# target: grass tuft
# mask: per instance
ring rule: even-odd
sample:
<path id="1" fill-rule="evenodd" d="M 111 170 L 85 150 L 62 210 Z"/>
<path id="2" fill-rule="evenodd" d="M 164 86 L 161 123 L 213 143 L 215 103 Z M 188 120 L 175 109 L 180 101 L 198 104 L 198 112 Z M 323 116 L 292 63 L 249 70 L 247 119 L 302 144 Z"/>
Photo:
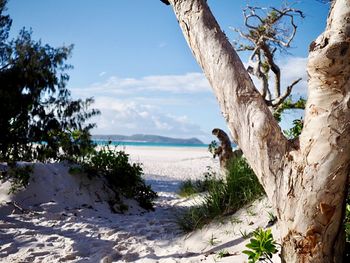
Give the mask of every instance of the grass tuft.
<path id="1" fill-rule="evenodd" d="M 234 213 L 245 205 L 253 201 L 264 194 L 263 189 L 254 173 L 244 158 L 237 158 L 230 163 L 226 180 L 218 179 L 215 173 L 213 171 L 206 179 L 207 194 L 205 197 L 203 202 L 197 205 L 193 206 L 186 210 L 179 216 L 177 221 L 180 228 L 185 232 L 189 232 L 202 227 L 213 220 L 225 215 L 229 215 Z M 210 178 L 209 182 L 207 178 Z"/>

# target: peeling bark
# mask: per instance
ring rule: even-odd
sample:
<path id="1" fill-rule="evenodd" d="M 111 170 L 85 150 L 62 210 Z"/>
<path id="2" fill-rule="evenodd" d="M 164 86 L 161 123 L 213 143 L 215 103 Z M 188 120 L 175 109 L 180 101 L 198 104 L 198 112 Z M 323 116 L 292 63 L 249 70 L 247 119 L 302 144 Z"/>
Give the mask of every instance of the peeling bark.
<path id="1" fill-rule="evenodd" d="M 214 18 L 205 1 L 201 0 L 169 0 L 185 37 L 197 61 L 202 68 L 214 91 L 233 138 L 238 144 L 260 181 L 277 212 L 282 248 L 282 262 L 342 262 L 342 229 L 343 207 L 348 184 L 350 153 L 350 3 L 346 0 L 333 0 L 325 32 L 314 41 L 310 47 L 308 67 L 309 80 L 308 99 L 305 111 L 305 121 L 299 144 L 293 144 L 285 138 L 263 99 L 254 86 L 241 61 Z"/>

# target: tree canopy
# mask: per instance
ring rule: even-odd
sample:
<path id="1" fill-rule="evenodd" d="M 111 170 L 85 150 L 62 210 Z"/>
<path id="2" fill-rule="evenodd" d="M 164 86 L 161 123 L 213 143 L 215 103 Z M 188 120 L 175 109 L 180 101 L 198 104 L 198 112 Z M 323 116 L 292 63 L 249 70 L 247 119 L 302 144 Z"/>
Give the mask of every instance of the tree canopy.
<path id="1" fill-rule="evenodd" d="M 24 28 L 15 39 L 8 39 L 12 21 L 10 17 L 5 14 L 7 0 L 0 0 L 0 81 L 1 85 L 0 94 L 0 160 L 30 160 L 37 159 L 41 160 L 58 159 L 65 157 L 70 158 L 76 153 L 88 149 L 91 145 L 89 130 L 95 126 L 91 123 L 84 123 L 90 118 L 100 112 L 94 109 L 88 109 L 94 99 L 72 99 L 70 92 L 66 87 L 69 77 L 66 71 L 72 67 L 65 63 L 71 54 L 73 46 L 64 46 L 57 48 L 42 44 L 40 40 L 36 41 L 32 39 L 32 32 Z"/>

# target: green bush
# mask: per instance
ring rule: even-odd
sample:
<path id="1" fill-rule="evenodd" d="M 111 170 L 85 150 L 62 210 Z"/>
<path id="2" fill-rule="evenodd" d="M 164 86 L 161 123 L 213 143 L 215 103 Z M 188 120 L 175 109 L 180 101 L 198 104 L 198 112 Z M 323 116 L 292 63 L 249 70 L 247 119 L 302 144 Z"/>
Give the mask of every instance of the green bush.
<path id="1" fill-rule="evenodd" d="M 153 202 L 158 195 L 153 191 L 149 185 L 147 185 L 142 177 L 142 167 L 138 164 L 129 164 L 129 155 L 122 151 L 114 151 L 107 146 L 91 155 L 90 159 L 84 162 L 83 165 L 84 170 L 91 176 L 98 175 L 105 178 L 110 186 L 116 193 L 116 201 L 121 202 L 120 195 L 121 195 L 127 198 L 132 198 L 136 200 L 142 208 L 149 210 L 153 210 Z"/>
<path id="2" fill-rule="evenodd" d="M 189 208 L 179 216 L 177 221 L 180 228 L 186 232 L 189 232 L 201 227 L 218 217 L 232 214 L 245 205 L 263 195 L 264 193 L 263 189 L 254 173 L 249 166 L 244 158 L 236 158 L 229 164 L 229 171 L 226 176 L 226 180 L 220 179 L 212 172 L 211 179 L 207 185 L 208 189 L 208 192 L 201 204 Z"/>

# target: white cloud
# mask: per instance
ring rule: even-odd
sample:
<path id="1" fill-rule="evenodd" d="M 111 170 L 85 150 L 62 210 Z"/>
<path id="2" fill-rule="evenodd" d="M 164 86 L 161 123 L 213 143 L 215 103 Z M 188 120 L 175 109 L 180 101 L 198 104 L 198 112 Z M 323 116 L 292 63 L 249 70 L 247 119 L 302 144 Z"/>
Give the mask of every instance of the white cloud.
<path id="1" fill-rule="evenodd" d="M 201 130 L 200 126 L 193 123 L 189 120 L 187 116 L 177 116 L 164 113 L 158 107 L 151 105 L 137 103 L 133 101 L 120 100 L 108 97 L 95 97 L 95 107 L 101 110 L 101 115 L 92 120 L 97 123 L 97 128 L 93 130 L 93 134 L 125 134 L 129 135 L 138 133 L 151 134 L 184 138 L 193 137 L 207 137 L 206 133 Z"/>
<path id="2" fill-rule="evenodd" d="M 278 61 L 279 66 L 280 64 L 281 70 L 282 81 L 281 83 L 284 88 L 290 85 L 291 83 L 299 78 L 303 79 L 293 88 L 293 92 L 291 93 L 302 95 L 306 97 L 307 93 L 307 82 L 308 78 L 306 69 L 307 63 L 307 58 L 297 57 L 288 57 L 288 58 Z"/>
<path id="3" fill-rule="evenodd" d="M 94 96 L 96 102 L 93 107 L 100 109 L 102 114 L 95 119 L 98 126 L 92 133 L 97 134 L 132 134 L 137 133 L 154 134 L 177 137 L 197 137 L 206 141 L 211 141 L 211 129 L 216 126 L 224 128 L 224 124 L 218 107 L 207 80 L 202 73 L 189 73 L 181 75 L 147 76 L 140 78 L 130 78 L 110 77 L 104 82 L 94 84 L 84 89 L 72 89 L 74 96 L 87 97 Z M 307 58 L 289 57 L 277 62 L 282 72 L 282 87 L 286 87 L 300 77 L 304 78 L 294 89 L 293 93 L 297 96 L 306 96 L 307 79 L 306 68 Z"/>
<path id="4" fill-rule="evenodd" d="M 95 83 L 88 87 L 84 88 L 78 88 L 74 89 L 75 93 L 81 96 L 92 93 L 98 95 L 110 94 L 119 95 L 131 95 L 149 92 L 158 92 L 181 93 L 190 94 L 208 92 L 211 90 L 208 82 L 202 73 L 188 73 L 183 75 L 161 75 L 148 76 L 140 78 L 122 78 L 115 76 L 108 78 L 105 82 L 99 83 Z"/>
<path id="5" fill-rule="evenodd" d="M 99 75 L 99 77 L 101 77 L 105 75 L 107 73 L 103 71 L 104 72 L 100 72 Z"/>

